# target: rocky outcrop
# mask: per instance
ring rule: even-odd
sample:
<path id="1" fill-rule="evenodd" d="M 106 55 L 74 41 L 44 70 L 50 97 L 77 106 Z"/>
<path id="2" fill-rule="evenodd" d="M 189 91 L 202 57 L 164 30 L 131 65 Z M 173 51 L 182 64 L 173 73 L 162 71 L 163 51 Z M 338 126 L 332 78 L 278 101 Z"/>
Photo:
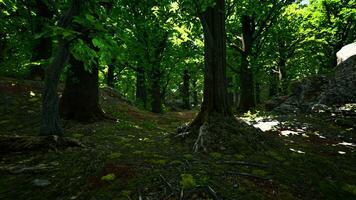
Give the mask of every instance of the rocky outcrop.
<path id="1" fill-rule="evenodd" d="M 329 107 L 341 105 L 348 103 L 356 103 L 356 43 L 354 43 L 344 47 L 337 53 L 338 65 L 336 66 L 334 75 L 329 78 L 321 75 L 310 77 L 292 85 L 292 93 L 288 99 L 274 109 L 276 112 L 287 113 L 303 111 L 307 112 L 311 111 L 316 112 L 321 112 L 331 109 Z"/>
<path id="2" fill-rule="evenodd" d="M 329 105 L 339 104 L 350 103 L 356 102 L 356 48 L 355 50 L 355 54 L 339 64 L 336 68 L 335 76 L 331 79 L 329 84 L 327 90 L 321 94 L 320 98 L 319 103 Z"/>

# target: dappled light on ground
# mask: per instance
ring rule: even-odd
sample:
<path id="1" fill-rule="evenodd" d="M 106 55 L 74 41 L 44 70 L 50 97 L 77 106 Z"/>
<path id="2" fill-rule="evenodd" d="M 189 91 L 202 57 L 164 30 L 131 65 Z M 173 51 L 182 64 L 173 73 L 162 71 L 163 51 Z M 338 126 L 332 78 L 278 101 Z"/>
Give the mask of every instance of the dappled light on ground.
<path id="1" fill-rule="evenodd" d="M 335 194 L 341 191 L 347 196 L 351 194 L 349 190 L 354 187 L 353 160 L 355 156 L 355 142 L 347 139 L 352 137 L 352 131 L 343 133 L 344 129 L 326 127 L 323 118 L 307 118 L 303 116 L 281 116 L 268 114 L 250 117 L 243 116 L 237 118 L 261 130 L 261 134 L 267 134 L 279 141 L 263 150 L 253 150 L 256 152 L 238 151 L 224 144 L 224 149 L 194 155 L 192 146 L 170 140 L 179 126 L 189 123 L 196 115 L 196 111 L 173 112 L 157 115 L 136 108 L 102 92 L 102 104 L 104 109 L 118 121 L 103 121 L 90 124 L 82 124 L 70 121 L 63 121 L 67 136 L 81 141 L 86 146 L 82 148 L 69 148 L 61 150 L 51 150 L 44 152 L 30 152 L 26 154 L 15 154 L 0 158 L 0 185 L 0 194 L 21 199 L 51 199 L 59 193 L 55 191 L 66 191 L 60 195 L 67 199 L 87 199 L 92 196 L 99 198 L 112 199 L 116 197 L 124 199 L 138 199 L 140 195 L 152 199 L 162 199 L 170 195 L 174 199 L 179 199 L 181 193 L 188 196 L 195 194 L 209 198 L 215 194 L 223 195 L 228 199 L 259 199 L 263 197 L 269 199 L 284 199 L 287 195 L 296 200 L 306 194 L 315 196 L 327 186 L 338 188 Z M 40 111 L 30 106 L 39 108 L 40 100 L 37 96 L 42 92 L 31 87 L 22 93 L 5 92 L 1 93 L 0 100 L 7 103 L 0 105 L 0 109 L 4 110 L 9 114 L 0 116 L 1 134 L 33 135 L 38 134 Z M 46 189 L 46 193 L 28 198 L 27 193 Z M 25 119 L 20 130 L 13 122 Z M 21 193 L 18 188 L 14 190 L 14 185 L 21 185 Z M 238 141 L 231 141 L 233 145 L 238 146 Z M 339 176 L 351 177 L 344 180 Z M 32 92 L 37 95 L 30 99 Z M 312 186 L 316 191 L 309 191 Z M 26 88 L 20 84 L 16 87 Z M 338 136 L 331 133 L 338 133 Z"/>

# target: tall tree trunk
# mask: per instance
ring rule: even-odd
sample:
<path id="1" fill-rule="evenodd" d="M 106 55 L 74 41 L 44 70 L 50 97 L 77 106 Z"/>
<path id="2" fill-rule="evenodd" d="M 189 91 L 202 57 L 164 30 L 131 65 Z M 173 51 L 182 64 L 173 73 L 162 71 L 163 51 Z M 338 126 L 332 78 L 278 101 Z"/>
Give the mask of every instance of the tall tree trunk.
<path id="1" fill-rule="evenodd" d="M 50 58 L 51 57 L 52 45 L 52 39 L 50 38 L 44 37 L 35 42 L 37 43 L 33 49 L 33 53 L 34 52 L 31 59 L 33 62 L 46 60 Z M 34 80 L 43 80 L 45 75 L 45 65 L 43 64 L 39 65 L 37 65 L 31 66 L 29 76 L 28 78 Z"/>
<path id="2" fill-rule="evenodd" d="M 107 80 L 107 85 L 110 87 L 114 87 L 114 82 L 113 84 L 114 80 L 114 68 L 115 68 L 114 64 L 110 64 L 108 65 Z"/>
<path id="3" fill-rule="evenodd" d="M 270 78 L 269 83 L 270 81 L 269 88 L 269 97 L 273 97 L 278 95 L 278 92 L 279 88 L 278 90 L 279 77 L 279 73 L 277 73 L 273 71 L 273 72 L 270 73 Z"/>
<path id="4" fill-rule="evenodd" d="M 201 17 L 201 21 L 203 25 L 204 35 L 205 54 L 204 87 L 204 99 L 199 113 L 190 126 L 201 126 L 204 122 L 208 121 L 212 114 L 216 114 L 223 117 L 232 117 L 232 113 L 230 105 L 229 105 L 227 89 L 226 64 L 226 32 L 225 27 L 224 0 L 215 0 L 215 7 L 209 7 Z"/>
<path id="5" fill-rule="evenodd" d="M 3 64 L 1 63 L 5 60 L 6 48 L 6 41 L 4 36 L 3 38 L 0 34 L 0 64 Z"/>
<path id="6" fill-rule="evenodd" d="M 160 82 L 161 78 L 161 74 L 160 70 L 158 66 L 154 66 L 152 70 L 151 87 L 151 111 L 154 113 L 162 113 L 162 102 L 161 87 Z"/>
<path id="7" fill-rule="evenodd" d="M 282 57 L 280 58 L 278 63 L 279 63 L 278 77 L 279 85 L 279 93 L 283 95 L 285 95 L 287 94 L 287 90 L 286 75 L 286 59 Z"/>
<path id="8" fill-rule="evenodd" d="M 183 77 L 183 85 L 182 90 L 183 104 L 183 108 L 186 109 L 190 109 L 190 92 L 189 88 L 190 82 L 190 76 L 188 70 L 184 70 Z"/>
<path id="9" fill-rule="evenodd" d="M 42 116 L 41 135 L 63 135 L 63 129 L 61 128 L 58 107 L 59 98 L 58 95 L 58 84 L 61 73 L 67 61 L 69 54 L 69 44 L 71 43 L 63 38 L 59 38 L 58 50 L 55 54 L 51 64 L 46 71 L 42 110 Z M 81 0 L 72 0 L 70 8 L 64 14 L 59 21 L 58 26 L 62 28 L 69 28 L 72 24 L 73 17 L 79 15 L 82 6 L 85 2 Z"/>
<path id="10" fill-rule="evenodd" d="M 137 103 L 145 108 L 147 107 L 147 94 L 145 70 L 143 67 L 137 67 L 136 74 L 136 103 Z"/>
<path id="11" fill-rule="evenodd" d="M 253 38 L 254 28 L 254 23 L 251 17 L 243 14 L 242 19 L 242 30 L 243 50 L 241 57 L 240 78 L 240 82 L 241 96 L 239 108 L 242 111 L 247 111 L 254 107 L 256 105 L 255 100 L 255 94 L 253 74 L 249 61 L 249 59 L 251 55 Z"/>
<path id="12" fill-rule="evenodd" d="M 199 103 L 198 96 L 197 80 L 195 79 L 196 80 L 192 81 L 193 86 L 193 90 L 192 94 L 194 107 L 197 107 Z"/>
<path id="13" fill-rule="evenodd" d="M 52 49 L 52 39 L 49 37 L 42 36 L 41 38 L 35 40 L 34 42 L 34 46 L 32 50 L 33 54 L 32 55 L 31 61 L 33 62 L 46 60 L 50 58 L 52 54 L 51 55 Z M 34 33 L 38 34 L 43 32 L 45 26 L 46 21 L 48 21 L 52 19 L 53 15 L 53 13 L 44 2 L 43 0 L 36 0 L 36 7 L 37 11 L 33 26 L 34 28 Z M 44 66 L 42 63 L 41 65 L 37 65 L 31 66 L 29 76 L 30 79 L 38 79 L 43 80 L 44 78 L 45 73 Z"/>
<path id="14" fill-rule="evenodd" d="M 256 98 L 256 104 L 262 103 L 261 102 L 261 86 L 259 81 L 256 81 L 255 88 L 256 96 L 255 94 Z"/>
<path id="15" fill-rule="evenodd" d="M 70 69 L 68 72 L 64 91 L 60 100 L 60 114 L 64 119 L 80 121 L 81 122 L 91 122 L 102 119 L 104 118 L 104 114 L 99 105 L 98 73 L 98 67 L 93 67 L 90 72 L 86 71 L 83 62 L 77 60 L 71 55 L 69 62 L 71 65 Z"/>

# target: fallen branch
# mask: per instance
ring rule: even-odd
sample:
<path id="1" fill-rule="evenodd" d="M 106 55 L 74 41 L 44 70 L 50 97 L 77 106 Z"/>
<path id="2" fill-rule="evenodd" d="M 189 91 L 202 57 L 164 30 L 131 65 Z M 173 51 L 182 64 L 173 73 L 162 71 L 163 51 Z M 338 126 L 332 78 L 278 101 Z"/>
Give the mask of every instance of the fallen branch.
<path id="1" fill-rule="evenodd" d="M 1 166 L 0 168 L 0 172 L 2 171 L 7 172 L 11 174 L 15 174 L 28 173 L 35 174 L 43 172 L 54 169 L 54 167 L 52 166 L 47 165 L 43 164 L 39 164 L 39 165 L 31 167 L 19 166 L 14 165 L 8 166 Z"/>
<path id="2" fill-rule="evenodd" d="M 227 174 L 230 174 L 239 176 L 243 176 L 252 178 L 259 179 L 267 181 L 272 181 L 272 179 L 268 178 L 262 177 L 255 175 L 247 173 L 231 172 L 227 172 Z"/>
<path id="3" fill-rule="evenodd" d="M 222 161 L 219 163 L 223 164 L 236 165 L 252 166 L 254 167 L 267 168 L 268 166 L 263 164 L 255 163 L 250 163 L 242 161 Z"/>
<path id="4" fill-rule="evenodd" d="M 3 154 L 15 152 L 36 151 L 46 150 L 50 149 L 55 150 L 62 148 L 73 147 L 83 147 L 83 145 L 78 141 L 70 138 L 60 137 L 54 135 L 54 136 L 44 136 L 39 137 L 27 136 L 0 136 L 0 144 L 1 148 L 0 150 L 0 154 Z"/>
<path id="5" fill-rule="evenodd" d="M 175 187 L 174 189 L 173 187 L 160 173 L 160 177 L 165 183 L 172 191 L 176 191 Z"/>
<path id="6" fill-rule="evenodd" d="M 212 196 L 214 200 L 220 200 L 220 199 L 215 191 L 209 186 L 207 186 L 207 190 L 208 190 L 210 195 Z"/>

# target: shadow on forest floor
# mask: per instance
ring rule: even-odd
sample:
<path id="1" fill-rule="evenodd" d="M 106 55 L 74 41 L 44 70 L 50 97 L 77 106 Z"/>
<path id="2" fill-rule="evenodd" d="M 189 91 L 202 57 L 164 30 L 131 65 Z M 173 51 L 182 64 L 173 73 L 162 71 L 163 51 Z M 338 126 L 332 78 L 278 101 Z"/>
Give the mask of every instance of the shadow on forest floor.
<path id="1" fill-rule="evenodd" d="M 280 142 L 262 151 L 248 152 L 239 152 L 231 148 L 223 148 L 216 152 L 193 154 L 191 146 L 172 140 L 171 133 L 175 132 L 177 127 L 193 119 L 196 112 L 174 112 L 158 115 L 143 111 L 113 97 L 103 91 L 101 95 L 103 109 L 117 118 L 117 122 L 104 121 L 91 124 L 81 124 L 66 120 L 63 124 L 68 137 L 75 138 L 84 144 L 85 148 L 69 148 L 60 151 L 52 150 L 44 152 L 28 152 L 0 155 L 0 199 L 91 199 L 95 200 L 110 199 L 184 199 L 356 199 L 356 185 L 355 120 L 351 118 L 351 123 L 342 123 L 325 114 L 305 115 L 290 115 L 280 116 L 269 113 L 245 116 L 240 119 L 259 127 Z M 0 79 L 0 135 L 35 135 L 39 132 L 40 118 L 41 85 L 37 82 L 23 82 L 10 79 Z"/>

